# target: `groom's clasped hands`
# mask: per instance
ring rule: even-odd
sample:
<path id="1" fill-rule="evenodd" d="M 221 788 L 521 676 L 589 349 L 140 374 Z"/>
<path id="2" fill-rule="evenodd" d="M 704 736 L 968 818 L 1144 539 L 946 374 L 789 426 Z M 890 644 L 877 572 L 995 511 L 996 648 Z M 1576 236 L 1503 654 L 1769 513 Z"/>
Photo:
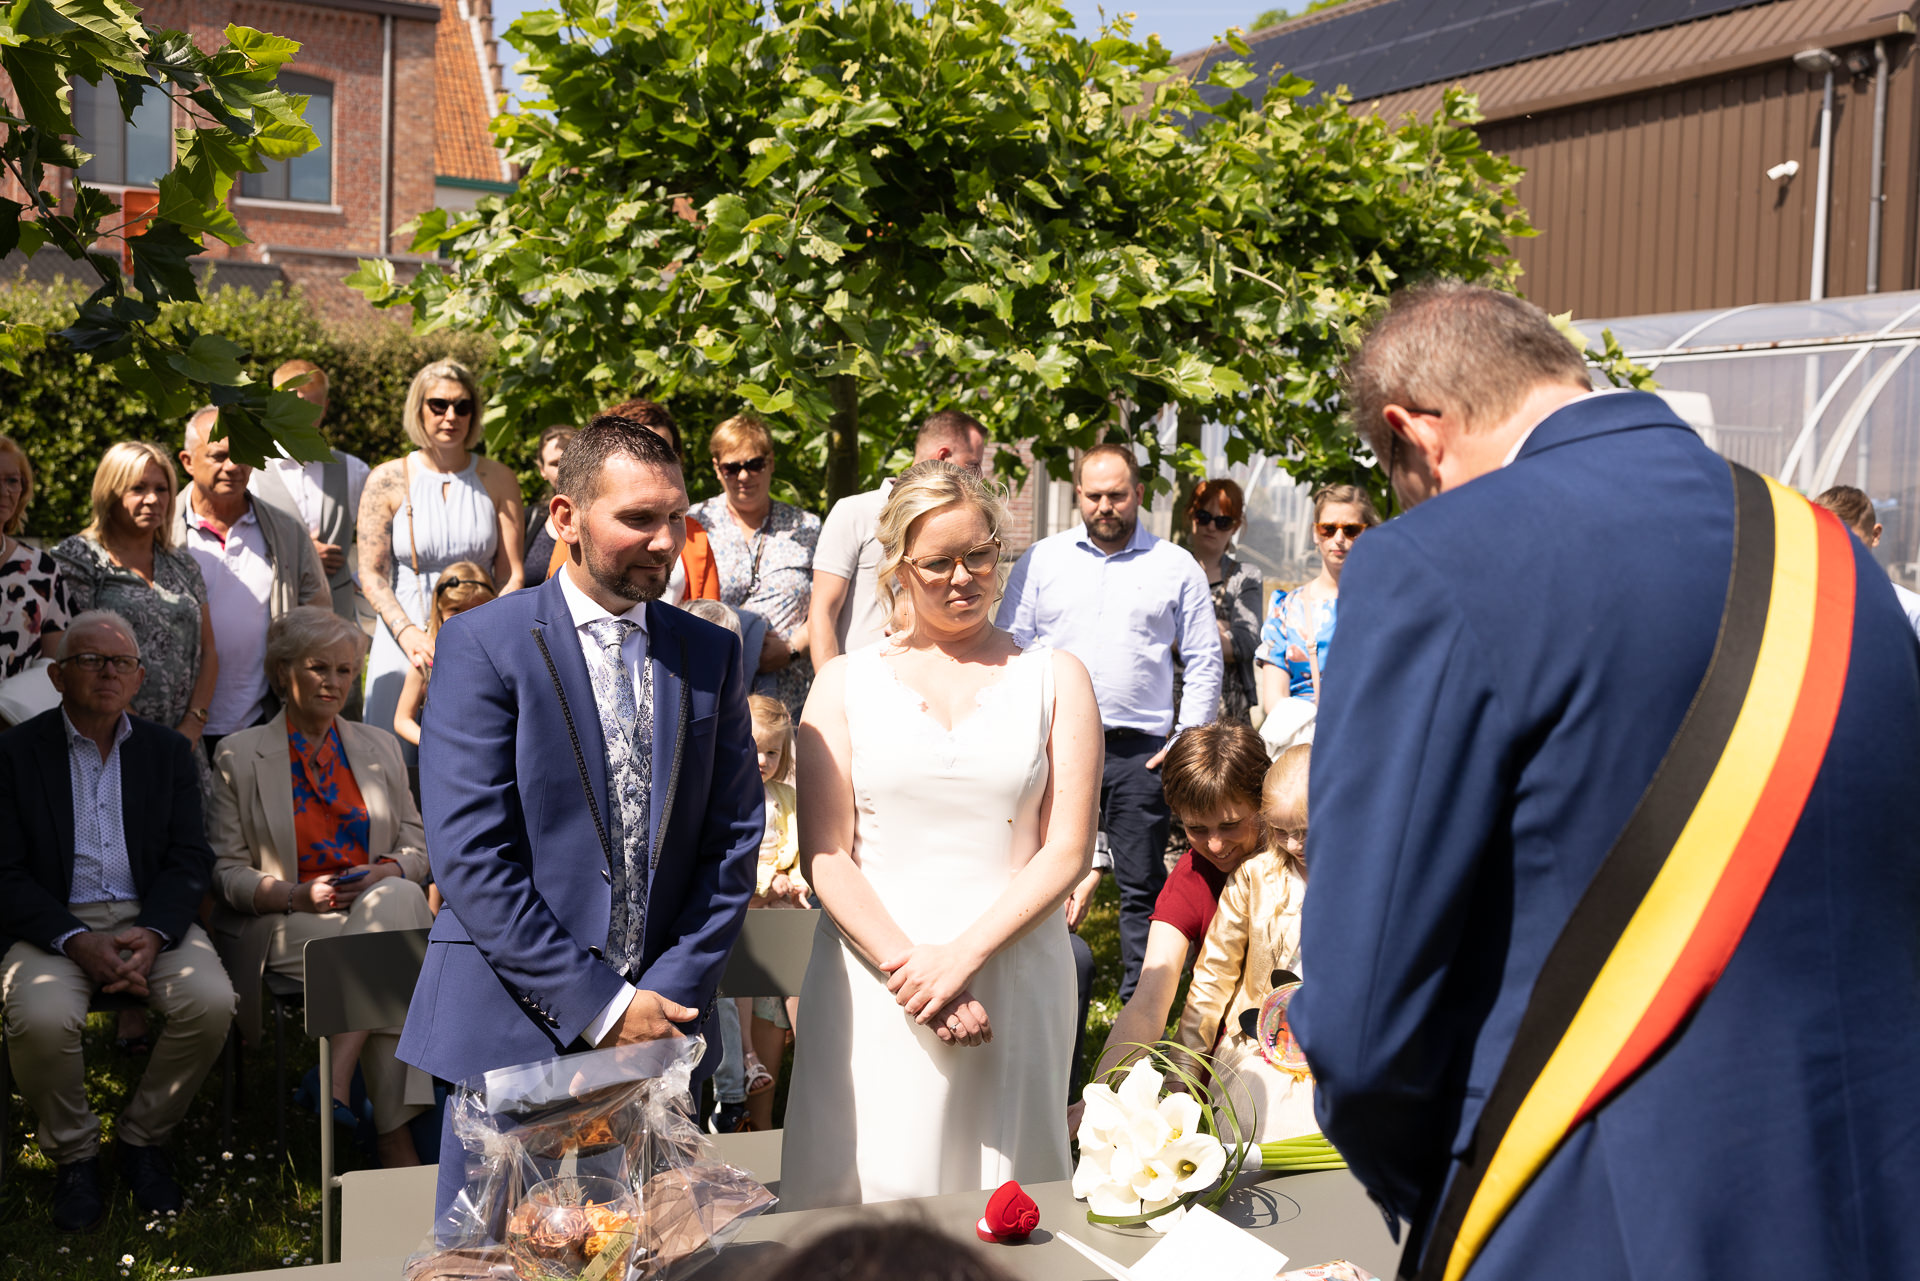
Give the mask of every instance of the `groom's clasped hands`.
<path id="1" fill-rule="evenodd" d="M 980 1046 L 992 1041 L 991 1023 L 985 1009 L 967 988 L 983 961 L 958 943 L 915 945 L 879 967 L 889 975 L 887 986 L 899 1005 L 921 1025 L 930 1026 L 943 1041 L 961 1046 Z"/>

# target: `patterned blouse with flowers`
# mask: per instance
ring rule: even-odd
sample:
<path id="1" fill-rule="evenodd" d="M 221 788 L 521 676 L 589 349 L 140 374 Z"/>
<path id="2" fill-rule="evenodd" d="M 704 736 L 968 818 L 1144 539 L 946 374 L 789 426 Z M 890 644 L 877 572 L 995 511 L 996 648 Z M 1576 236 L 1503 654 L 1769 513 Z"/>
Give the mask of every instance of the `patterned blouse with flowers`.
<path id="1" fill-rule="evenodd" d="M 330 725 L 326 733 L 313 743 L 289 724 L 288 735 L 299 881 L 303 883 L 369 863 L 370 815 L 348 764 L 337 728 Z"/>
<path id="2" fill-rule="evenodd" d="M 0 566 L 0 679 L 12 678 L 41 657 L 53 657 L 41 649 L 41 634 L 45 631 L 65 631 L 70 617 L 66 589 L 51 554 L 14 540 Z"/>
<path id="3" fill-rule="evenodd" d="M 822 524 L 818 516 L 781 501 L 773 501 L 760 529 L 749 536 L 731 516 L 722 495 L 695 505 L 688 513 L 705 528 L 717 566 L 723 604 L 757 613 L 785 641 L 807 617 L 811 601 L 812 561 Z M 781 699 L 796 719 L 801 713 L 813 673 L 805 654 L 796 654 L 792 663 L 781 671 L 756 675 L 753 691 Z M 753 671 L 759 656 L 751 654 L 746 665 Z"/>
<path id="4" fill-rule="evenodd" d="M 1304 588 L 1292 591 L 1276 590 L 1269 601 L 1256 662 L 1284 668 L 1287 674 L 1290 696 L 1317 702 L 1315 669 L 1323 671 L 1337 621 L 1337 597 L 1329 597 L 1311 605 Z"/>

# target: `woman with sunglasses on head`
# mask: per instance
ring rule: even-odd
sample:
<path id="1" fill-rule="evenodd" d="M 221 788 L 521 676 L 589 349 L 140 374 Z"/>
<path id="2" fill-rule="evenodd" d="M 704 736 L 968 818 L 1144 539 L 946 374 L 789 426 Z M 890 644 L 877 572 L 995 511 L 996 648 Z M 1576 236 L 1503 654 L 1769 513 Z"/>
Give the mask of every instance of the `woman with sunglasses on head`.
<path id="1" fill-rule="evenodd" d="M 766 625 L 753 691 L 780 699 L 797 718 L 801 711 L 813 673 L 806 655 L 805 627 L 811 602 L 813 553 L 822 527 L 818 516 L 770 497 L 775 460 L 773 439 L 765 423 L 750 415 L 738 415 L 716 426 L 709 439 L 709 454 L 724 493 L 694 505 L 688 514 L 705 528 L 718 570 L 722 603 L 758 616 Z"/>
<path id="2" fill-rule="evenodd" d="M 1260 733 L 1274 755 L 1288 746 L 1311 741 L 1321 673 L 1335 629 L 1340 577 L 1356 538 L 1381 521 L 1366 491 L 1355 485 L 1324 486 L 1314 493 L 1314 542 L 1323 563 L 1318 575 L 1296 590 L 1275 590 L 1269 603 L 1256 656 L 1259 703 L 1265 714 Z"/>
<path id="3" fill-rule="evenodd" d="M 1244 527 L 1245 497 L 1239 485 L 1230 478 L 1211 478 L 1197 484 L 1188 503 L 1189 549 L 1205 574 L 1212 597 L 1224 664 L 1220 717 L 1247 724 L 1257 696 L 1253 664 L 1261 630 L 1261 574 L 1229 553 L 1234 535 Z"/>
<path id="4" fill-rule="evenodd" d="M 407 671 L 431 664 L 434 642 L 427 630 L 434 589 L 440 577 L 456 562 L 471 561 L 490 567 L 503 595 L 522 586 L 524 578 L 524 509 L 517 476 L 502 463 L 472 453 L 481 438 L 484 402 L 472 373 L 456 361 L 431 362 L 415 375 L 408 393 L 402 425 L 416 450 L 373 469 L 364 489 L 356 532 L 362 590 L 384 625 L 376 628 L 369 660 L 364 722 L 390 731 Z"/>

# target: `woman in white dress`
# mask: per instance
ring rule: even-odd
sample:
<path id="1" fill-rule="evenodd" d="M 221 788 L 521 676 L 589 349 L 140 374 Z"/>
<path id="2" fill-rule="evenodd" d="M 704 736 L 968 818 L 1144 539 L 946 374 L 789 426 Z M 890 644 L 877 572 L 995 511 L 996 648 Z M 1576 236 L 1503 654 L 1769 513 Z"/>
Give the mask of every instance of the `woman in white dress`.
<path id="1" fill-rule="evenodd" d="M 524 508 L 516 475 L 504 464 L 471 452 L 482 436 L 483 399 L 472 373 L 456 361 L 442 360 L 421 368 L 411 383 L 404 411 L 403 426 L 417 450 L 373 468 L 364 487 L 357 524 L 359 575 L 364 595 L 380 618 L 368 659 L 364 723 L 389 731 L 408 668 L 431 666 L 433 642 L 426 629 L 439 576 L 450 565 L 465 560 L 492 567 L 494 583 L 500 596 L 521 587 L 524 577 Z"/>
<path id="2" fill-rule="evenodd" d="M 880 584 L 908 622 L 884 642 L 835 659 L 815 679 L 799 734 L 799 834 L 805 873 L 826 910 L 805 979 L 782 1162 L 783 1208 L 796 1209 L 991 1189 L 1010 1178 L 1036 1183 L 1070 1177 L 1065 1109 L 1076 1012 L 1075 979 L 1062 903 L 1089 866 L 1104 741 L 1090 679 L 1077 658 L 1042 648 L 1022 652 L 991 620 L 998 584 L 1000 505 L 978 478 L 947 462 L 918 463 L 895 486 L 880 518 Z"/>

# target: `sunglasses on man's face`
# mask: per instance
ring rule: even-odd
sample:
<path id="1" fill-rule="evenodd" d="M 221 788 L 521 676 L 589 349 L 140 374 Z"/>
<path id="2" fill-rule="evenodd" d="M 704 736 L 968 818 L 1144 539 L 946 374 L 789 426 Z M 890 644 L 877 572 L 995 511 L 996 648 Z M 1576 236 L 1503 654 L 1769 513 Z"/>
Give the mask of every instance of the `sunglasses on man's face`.
<path id="1" fill-rule="evenodd" d="M 1192 520 L 1197 528 L 1215 528 L 1223 530 L 1230 530 L 1236 525 L 1236 517 L 1224 514 L 1216 514 L 1195 510 L 1190 513 Z"/>
<path id="2" fill-rule="evenodd" d="M 766 467 L 768 460 L 765 456 L 756 456 L 747 459 L 733 462 L 723 462 L 716 459 L 714 465 L 718 471 L 729 477 L 738 477 L 742 472 L 759 473 Z"/>
<path id="3" fill-rule="evenodd" d="M 1339 534 L 1344 534 L 1350 541 L 1358 538 L 1369 526 L 1361 523 L 1346 523 L 1320 522 L 1315 525 L 1316 534 L 1323 539 L 1330 539 Z"/>
<path id="4" fill-rule="evenodd" d="M 425 403 L 430 412 L 438 416 L 444 416 L 467 417 L 472 413 L 474 402 L 469 398 L 462 398 L 456 401 L 439 398 L 428 398 Z"/>

